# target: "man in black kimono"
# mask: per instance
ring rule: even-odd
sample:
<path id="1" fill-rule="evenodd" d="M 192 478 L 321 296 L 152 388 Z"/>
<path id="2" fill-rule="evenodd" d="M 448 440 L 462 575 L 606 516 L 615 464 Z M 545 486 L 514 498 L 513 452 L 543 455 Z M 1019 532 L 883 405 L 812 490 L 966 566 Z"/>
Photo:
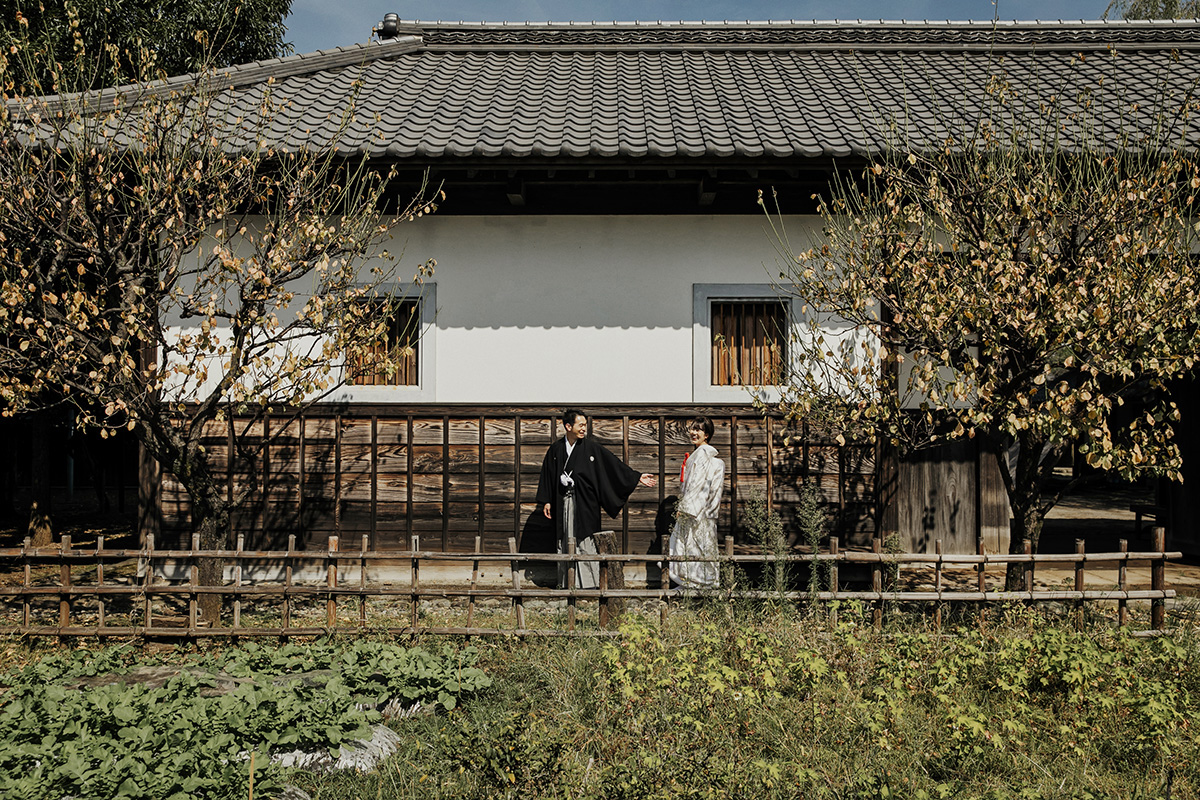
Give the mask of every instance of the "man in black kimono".
<path id="1" fill-rule="evenodd" d="M 587 439 L 587 418 L 578 409 L 566 409 L 561 418 L 566 431 L 564 437 L 551 445 L 543 461 L 536 498 L 545 516 L 553 521 L 557 535 L 557 553 L 567 553 L 567 538 L 572 531 L 576 541 L 576 552 L 596 554 L 596 543 L 591 535 L 601 530 L 601 508 L 613 518 L 617 515 L 634 489 L 639 485 L 654 487 L 658 481 L 651 473 L 639 474 L 601 445 Z M 577 565 L 577 588 L 594 588 L 598 586 L 599 562 L 582 562 Z M 566 564 L 559 563 L 559 587 L 565 587 Z"/>

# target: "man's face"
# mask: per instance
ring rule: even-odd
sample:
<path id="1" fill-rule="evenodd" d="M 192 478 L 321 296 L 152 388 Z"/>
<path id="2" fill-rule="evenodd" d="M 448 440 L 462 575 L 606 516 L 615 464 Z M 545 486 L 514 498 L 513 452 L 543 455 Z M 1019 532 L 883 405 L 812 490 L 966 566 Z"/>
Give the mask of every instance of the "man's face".
<path id="1" fill-rule="evenodd" d="M 587 418 L 581 415 L 576 417 L 574 423 L 565 427 L 567 432 L 573 439 L 581 439 L 586 437 L 587 433 Z"/>

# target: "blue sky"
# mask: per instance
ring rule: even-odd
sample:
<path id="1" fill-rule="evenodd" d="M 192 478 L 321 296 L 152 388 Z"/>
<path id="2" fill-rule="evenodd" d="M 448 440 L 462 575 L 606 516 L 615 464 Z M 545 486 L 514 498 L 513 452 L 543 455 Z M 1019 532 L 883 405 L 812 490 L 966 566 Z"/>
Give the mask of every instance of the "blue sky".
<path id="1" fill-rule="evenodd" d="M 879 0 L 748 0 L 740 3 L 729 0 L 560 0 L 444 0 L 440 2 L 392 0 L 294 0 L 288 23 L 288 37 L 297 53 L 366 41 L 374 24 L 387 12 L 395 12 L 404 20 L 532 21 L 653 20 L 873 19 L 990 20 L 996 17 L 1003 20 L 1099 19 L 1107 6 L 1107 0 L 962 0 L 908 0 L 904 2 L 883 2 Z"/>

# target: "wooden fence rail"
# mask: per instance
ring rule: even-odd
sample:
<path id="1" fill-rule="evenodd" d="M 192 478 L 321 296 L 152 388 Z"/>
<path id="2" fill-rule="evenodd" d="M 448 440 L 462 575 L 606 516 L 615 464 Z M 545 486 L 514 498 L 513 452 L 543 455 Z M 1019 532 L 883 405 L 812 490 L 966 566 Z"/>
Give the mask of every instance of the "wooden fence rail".
<path id="1" fill-rule="evenodd" d="M 880 625 L 885 603 L 932 604 L 934 623 L 941 625 L 943 604 L 1068 602 L 1082 611 L 1084 603 L 1116 603 L 1118 625 L 1128 625 L 1128 601 L 1150 601 L 1152 629 L 1164 628 L 1165 602 L 1176 594 L 1165 586 L 1165 563 L 1182 555 L 1165 550 L 1165 530 L 1154 528 L 1152 551 L 1130 553 L 1124 540 L 1118 552 L 1087 553 L 1080 539 L 1073 554 L 941 554 L 899 553 L 843 550 L 834 536 L 827 551 L 781 555 L 734 553 L 730 537 L 720 558 L 663 559 L 661 555 L 575 553 L 573 541 L 565 554 L 519 553 L 512 538 L 507 553 L 483 553 L 477 537 L 474 552 L 423 551 L 415 535 L 408 551 L 372 551 L 365 535 L 358 550 L 345 550 L 335 535 L 324 550 L 300 550 L 291 536 L 286 550 L 245 551 L 240 534 L 235 549 L 204 551 L 194 537 L 191 549 L 156 550 L 152 535 L 142 549 L 108 549 L 102 536 L 92 548 L 75 548 L 66 536 L 59 547 L 33 548 L 28 539 L 21 548 L 0 548 L 0 573 L 20 577 L 19 585 L 0 585 L 0 628 L 27 635 L 153 637 L 311 636 L 339 632 L 542 635 L 604 635 L 617 606 L 631 600 L 658 605 L 663 620 L 681 599 L 701 596 L 716 600 L 780 600 L 833 603 L 853 601 L 869 604 L 875 624 Z M 825 576 L 805 590 L 793 584 L 770 591 L 752 587 L 731 567 L 768 569 L 780 563 L 805 565 Z M 671 584 L 671 563 L 719 562 L 726 572 L 721 588 L 697 593 Z M 463 626 L 422 622 L 430 601 L 459 600 L 465 619 Z M 1012 592 L 987 585 L 987 566 L 1023 565 L 1023 589 Z M 1036 588 L 1036 568 L 1073 564 L 1074 584 L 1072 589 Z M 220 585 L 200 585 L 197 566 L 205 559 L 221 559 L 230 578 Z M 540 568 L 553 579 L 558 563 L 566 563 L 566 589 L 534 585 L 523 573 Z M 576 588 L 576 566 L 582 562 L 600 562 L 600 585 L 594 589 Z M 224 615 L 219 626 L 208 624 L 198 615 L 203 596 L 221 596 Z M 478 626 L 481 601 L 512 606 L 496 627 Z M 470 569 L 470 576 L 423 583 L 421 572 L 449 564 Z M 1085 589 L 1084 568 L 1114 570 L 1113 588 Z M 1127 567 L 1133 562 L 1150 565 L 1150 588 L 1130 588 Z M 528 603 L 541 601 L 552 626 L 530 627 Z M 645 588 L 624 588 L 625 568 L 648 569 Z M 925 588 L 903 588 L 902 570 L 921 571 Z M 597 619 L 577 620 L 579 601 L 597 604 Z M 371 569 L 401 575 L 407 569 L 407 581 L 369 580 Z M 273 569 L 272 579 L 247 581 L 246 569 Z M 946 588 L 949 577 L 974 588 Z M 481 583 L 481 570 L 493 573 L 493 583 Z M 246 625 L 247 603 L 253 606 L 254 621 Z"/>

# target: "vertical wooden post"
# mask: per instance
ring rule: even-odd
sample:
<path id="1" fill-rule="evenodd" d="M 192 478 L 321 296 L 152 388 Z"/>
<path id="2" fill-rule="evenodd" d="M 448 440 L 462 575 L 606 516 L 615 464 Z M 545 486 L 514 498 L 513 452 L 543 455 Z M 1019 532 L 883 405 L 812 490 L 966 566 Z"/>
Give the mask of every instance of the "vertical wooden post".
<path id="1" fill-rule="evenodd" d="M 840 541 L 838 536 L 829 536 L 830 555 L 833 557 L 830 562 L 829 577 L 829 587 L 833 597 L 833 602 L 831 606 L 830 619 L 831 625 L 836 628 L 838 620 L 837 595 L 839 590 L 839 549 Z"/>
<path id="2" fill-rule="evenodd" d="M 367 588 L 367 554 L 370 548 L 370 539 L 365 533 L 362 537 L 360 556 L 360 579 L 359 584 L 360 596 L 359 613 L 360 625 L 365 629 L 367 622 L 367 603 L 368 599 Z"/>
<path id="3" fill-rule="evenodd" d="M 1124 628 L 1128 623 L 1128 601 L 1125 593 L 1128 591 L 1127 580 L 1127 569 L 1128 561 L 1124 557 L 1119 563 L 1118 570 L 1118 587 L 1120 594 L 1118 602 L 1118 625 Z M 1119 551 L 1123 554 L 1127 556 L 1128 552 L 1128 539 L 1121 539 L 1119 542 Z"/>
<path id="4" fill-rule="evenodd" d="M 1085 561 L 1082 559 L 1075 562 L 1074 573 L 1074 586 L 1076 592 L 1083 593 L 1085 584 L 1084 579 L 1084 571 Z M 1075 622 L 1077 630 L 1082 630 L 1084 622 L 1084 602 L 1082 598 L 1076 602 Z M 1085 540 L 1081 539 L 1075 539 L 1075 551 L 1077 555 L 1084 555 L 1085 551 Z"/>
<path id="5" fill-rule="evenodd" d="M 877 536 L 872 538 L 872 551 L 876 557 L 872 567 L 872 591 L 876 594 L 876 598 L 873 602 L 873 625 L 877 630 L 882 628 L 882 609 L 883 605 L 882 598 L 882 564 L 879 558 L 882 553 L 882 539 Z"/>
<path id="6" fill-rule="evenodd" d="M 236 549 L 234 569 L 234 583 L 235 591 L 233 603 L 233 629 L 239 629 L 241 622 L 242 601 L 240 593 L 236 590 L 241 589 L 243 578 L 243 554 L 246 534 L 239 532 L 236 538 Z"/>
<path id="7" fill-rule="evenodd" d="M 419 591 L 420 586 L 419 569 L 420 565 L 419 552 L 419 536 L 413 534 L 411 538 L 410 595 L 410 625 L 414 633 L 418 628 L 420 596 Z"/>
<path id="8" fill-rule="evenodd" d="M 724 538 L 724 554 L 728 560 L 728 575 L 730 584 L 728 588 L 731 591 L 737 588 L 734 586 L 735 578 L 734 563 L 732 560 L 734 553 L 734 540 L 732 536 L 727 534 Z"/>
<path id="9" fill-rule="evenodd" d="M 336 589 L 338 585 L 338 565 L 335 555 L 339 549 L 339 539 L 337 535 L 329 536 L 328 543 L 329 557 L 327 561 L 327 589 Z M 327 600 L 327 628 L 332 632 L 336 625 L 336 594 L 330 593 Z"/>
<path id="10" fill-rule="evenodd" d="M 610 562 L 601 562 L 599 565 L 598 587 L 600 591 L 599 607 L 598 611 L 599 619 L 599 624 L 602 629 L 607 629 L 610 623 L 610 615 L 609 604 L 607 595 L 608 589 L 608 577 Z"/>
<path id="11" fill-rule="evenodd" d="M 448 415 L 443 415 L 442 420 L 442 507 L 441 512 L 442 520 L 441 543 L 441 551 L 446 553 L 449 549 L 450 495 L 451 484 L 450 471 L 450 419 Z"/>
<path id="12" fill-rule="evenodd" d="M 343 427 L 342 418 L 339 414 L 334 416 L 335 428 L 335 466 L 334 526 L 335 532 L 340 534 L 341 526 L 342 484 L 342 439 Z"/>
<path id="13" fill-rule="evenodd" d="M 470 594 L 468 597 L 468 610 L 466 624 L 467 629 L 472 628 L 475 608 L 475 592 L 476 590 L 480 563 L 478 557 L 472 561 L 472 570 L 470 584 Z M 482 552 L 482 536 L 475 536 L 474 553 L 477 556 Z"/>
<path id="14" fill-rule="evenodd" d="M 406 526 L 405 530 L 406 536 L 411 538 L 414 534 L 414 512 L 413 508 L 414 488 L 414 449 L 413 445 L 414 431 L 414 422 L 413 415 L 409 413 L 406 420 L 406 438 L 405 442 L 406 456 L 406 499 L 405 512 Z"/>
<path id="15" fill-rule="evenodd" d="M 514 536 L 517 540 L 519 547 L 522 534 L 521 520 L 522 512 L 521 481 L 522 471 L 522 430 L 522 418 L 519 414 L 514 417 Z"/>
<path id="16" fill-rule="evenodd" d="M 940 538 L 935 541 L 935 552 L 937 556 L 937 561 L 935 567 L 935 590 L 938 596 L 938 600 L 935 604 L 934 619 L 935 630 L 940 633 L 942 625 L 942 611 L 941 594 L 943 590 L 943 565 L 942 561 L 943 549 L 943 542 Z"/>
<path id="17" fill-rule="evenodd" d="M 371 542 L 376 541 L 378 525 L 378 465 L 379 461 L 378 444 L 378 419 L 377 415 L 372 415 L 370 422 L 371 426 L 370 433 L 370 527 L 369 538 Z M 365 551 L 369 548 L 364 544 L 362 550 Z M 364 541 L 368 538 L 364 535 Z M 365 594 L 363 600 L 365 604 Z"/>
<path id="18" fill-rule="evenodd" d="M 736 538 L 738 530 L 738 477 L 739 471 L 738 456 L 738 418 L 735 414 L 730 416 L 730 432 L 731 438 L 729 463 L 730 491 L 730 534 Z"/>
<path id="19" fill-rule="evenodd" d="M 622 462 L 628 465 L 630 458 L 630 451 L 629 432 L 630 420 L 628 415 L 622 415 Z M 630 548 L 629 513 L 628 502 L 622 505 L 622 537 L 621 552 L 629 552 Z M 602 562 L 597 564 L 598 570 L 602 573 L 608 565 Z"/>
<path id="20" fill-rule="evenodd" d="M 986 594 L 986 544 L 981 540 L 977 542 L 977 554 L 982 557 L 977 567 L 977 588 L 980 593 Z M 986 605 L 981 601 L 979 613 L 979 624 L 982 631 L 986 623 Z"/>
<path id="21" fill-rule="evenodd" d="M 284 597 L 281 626 L 285 629 L 290 627 L 292 600 L 291 590 L 293 583 L 293 572 L 294 556 L 296 545 L 296 535 L 291 533 L 288 537 L 287 550 L 284 561 L 285 580 L 284 585 Z"/>
<path id="22" fill-rule="evenodd" d="M 478 481 L 477 510 L 477 531 L 481 538 L 485 530 L 486 473 L 485 469 L 486 453 L 486 423 L 484 415 L 479 415 L 478 420 L 478 426 L 477 477 Z"/>
<path id="23" fill-rule="evenodd" d="M 155 534 L 151 532 L 146 534 L 145 543 L 146 554 L 145 561 L 145 572 L 143 578 L 144 608 L 143 619 L 144 630 L 148 632 L 152 627 L 152 600 L 150 591 L 153 581 L 153 555 L 155 547 Z"/>
<path id="24" fill-rule="evenodd" d="M 572 559 L 567 565 L 567 574 L 566 587 L 569 593 L 567 600 L 567 625 L 568 631 L 573 631 L 575 626 L 576 600 L 574 594 L 576 587 L 577 563 Z M 574 534 L 569 534 L 567 540 L 567 553 L 573 557 L 576 553 L 576 540 Z"/>
<path id="25" fill-rule="evenodd" d="M 1034 590 L 1034 569 L 1032 557 L 1032 543 L 1028 538 L 1023 543 L 1023 554 L 1028 558 L 1024 563 L 1024 587 L 1026 592 L 1032 593 Z"/>
<path id="26" fill-rule="evenodd" d="M 660 588 L 662 592 L 662 604 L 660 614 L 660 623 L 665 625 L 669 616 L 671 574 L 669 556 L 669 537 L 665 535 L 660 538 L 662 559 L 662 568 L 660 574 Z"/>
<path id="27" fill-rule="evenodd" d="M 526 626 L 523 601 L 521 594 L 521 582 L 520 571 L 518 567 L 518 561 L 514 558 L 510 563 L 512 586 L 515 594 L 514 602 L 517 630 L 524 630 Z M 508 541 L 510 555 L 516 556 L 518 551 L 515 537 L 510 537 Z"/>
<path id="28" fill-rule="evenodd" d="M 104 587 L 104 562 L 102 554 L 104 549 L 105 537 L 101 534 L 97 539 L 95 558 L 96 557 L 97 587 Z M 98 594 L 98 628 L 103 629 L 106 625 L 105 619 L 106 613 L 106 609 L 105 596 L 102 589 Z"/>
<path id="29" fill-rule="evenodd" d="M 59 613 L 59 629 L 64 629 L 70 627 L 71 607 L 70 590 L 72 586 L 70 561 L 66 557 L 71 549 L 71 537 L 65 534 L 61 538 L 60 561 L 60 586 L 64 591 L 60 594 Z"/>
<path id="30" fill-rule="evenodd" d="M 188 627 L 190 634 L 194 635 L 198 625 L 198 598 L 197 591 L 199 583 L 198 578 L 198 563 L 197 558 L 200 547 L 200 533 L 193 533 L 191 539 L 191 548 L 189 562 Z"/>
<path id="31" fill-rule="evenodd" d="M 31 547 L 31 537 L 25 537 L 22 544 L 23 573 L 22 616 L 22 624 L 24 628 L 28 628 L 31 623 L 31 603 L 30 596 L 28 592 L 31 586 L 31 563 L 29 551 Z"/>
<path id="32" fill-rule="evenodd" d="M 1156 559 L 1152 562 L 1151 573 L 1151 587 L 1153 591 L 1160 592 L 1165 591 L 1165 559 L 1163 555 L 1165 551 L 1165 527 L 1157 526 L 1152 529 L 1153 547 L 1157 555 Z M 1152 602 L 1151 625 L 1154 630 L 1162 630 L 1165 626 L 1165 598 L 1154 598 Z"/>

